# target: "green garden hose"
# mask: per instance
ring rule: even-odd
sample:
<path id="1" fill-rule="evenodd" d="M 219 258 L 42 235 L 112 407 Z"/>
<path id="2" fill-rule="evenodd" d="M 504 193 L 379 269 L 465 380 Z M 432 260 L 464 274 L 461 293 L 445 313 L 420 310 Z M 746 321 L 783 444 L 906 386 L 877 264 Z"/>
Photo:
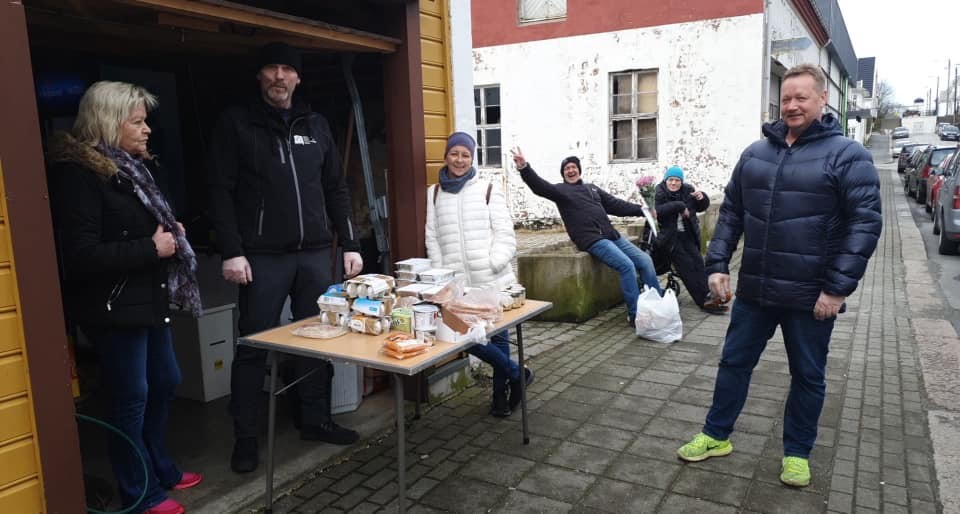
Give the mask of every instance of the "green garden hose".
<path id="1" fill-rule="evenodd" d="M 92 514 L 126 514 L 140 508 L 140 504 L 146 495 L 149 478 L 146 460 L 132 439 L 116 427 L 96 418 L 81 414 L 75 414 L 77 419 L 93 423 L 119 435 L 130 445 L 142 464 L 144 477 L 145 479 L 143 490 L 139 498 L 130 506 L 124 510 L 116 511 L 100 511 L 87 506 L 87 511 Z"/>

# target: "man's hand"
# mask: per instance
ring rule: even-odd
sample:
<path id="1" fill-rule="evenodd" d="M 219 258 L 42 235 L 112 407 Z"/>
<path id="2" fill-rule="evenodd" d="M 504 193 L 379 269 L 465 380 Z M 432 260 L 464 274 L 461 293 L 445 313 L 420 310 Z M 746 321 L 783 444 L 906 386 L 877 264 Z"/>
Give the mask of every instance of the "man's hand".
<path id="1" fill-rule="evenodd" d="M 691 195 L 694 199 L 698 201 L 702 200 L 704 196 L 703 192 L 699 190 L 695 190 Z"/>
<path id="2" fill-rule="evenodd" d="M 731 297 L 730 284 L 730 278 L 729 274 L 716 272 L 709 275 L 708 280 L 708 284 L 710 291 L 714 298 L 723 300 Z"/>
<path id="3" fill-rule="evenodd" d="M 818 320 L 824 320 L 836 317 L 845 300 L 844 296 L 831 295 L 824 292 L 821 292 L 814 308 L 814 317 Z"/>
<path id="4" fill-rule="evenodd" d="M 344 252 L 343 256 L 344 264 L 344 273 L 346 278 L 351 278 L 361 272 L 363 267 L 363 262 L 361 254 L 357 252 Z"/>
<path id="5" fill-rule="evenodd" d="M 527 163 L 521 149 L 517 146 L 509 150 L 515 164 L 517 170 L 520 170 L 526 167 Z"/>
<path id="6" fill-rule="evenodd" d="M 243 256 L 238 256 L 223 261 L 222 268 L 223 278 L 229 282 L 241 285 L 245 285 L 253 281 L 252 270 L 247 259 Z"/>

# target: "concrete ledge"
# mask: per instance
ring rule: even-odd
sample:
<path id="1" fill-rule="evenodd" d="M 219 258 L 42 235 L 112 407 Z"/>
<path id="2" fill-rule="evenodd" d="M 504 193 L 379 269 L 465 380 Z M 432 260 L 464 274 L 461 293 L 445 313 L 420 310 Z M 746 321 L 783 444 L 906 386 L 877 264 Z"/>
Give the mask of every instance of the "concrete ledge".
<path id="1" fill-rule="evenodd" d="M 553 302 L 553 308 L 536 319 L 546 321 L 582 322 L 622 302 L 623 298 L 617 273 L 586 252 L 578 251 L 571 241 L 566 241 L 516 256 L 518 281 L 526 287 L 528 297 Z M 701 227 L 701 246 L 704 250 L 714 231 L 718 216 L 719 202 L 713 202 L 706 212 L 698 214 Z M 643 220 L 620 229 L 621 234 L 636 245 L 645 226 Z"/>

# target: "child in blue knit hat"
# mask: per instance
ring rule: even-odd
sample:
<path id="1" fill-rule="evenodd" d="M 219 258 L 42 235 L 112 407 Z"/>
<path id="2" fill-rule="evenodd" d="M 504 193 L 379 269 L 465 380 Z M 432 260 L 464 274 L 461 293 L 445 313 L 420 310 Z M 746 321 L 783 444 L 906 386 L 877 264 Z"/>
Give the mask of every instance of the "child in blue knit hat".
<path id="1" fill-rule="evenodd" d="M 723 314 L 728 308 L 719 302 L 710 298 L 703 258 L 701 252 L 699 223 L 696 213 L 705 211 L 710 205 L 709 197 L 691 184 L 685 182 L 684 171 L 678 166 L 670 166 L 665 172 L 663 181 L 655 187 L 655 203 L 659 228 L 658 245 L 666 248 L 674 267 L 695 303 L 704 311 L 713 314 Z"/>

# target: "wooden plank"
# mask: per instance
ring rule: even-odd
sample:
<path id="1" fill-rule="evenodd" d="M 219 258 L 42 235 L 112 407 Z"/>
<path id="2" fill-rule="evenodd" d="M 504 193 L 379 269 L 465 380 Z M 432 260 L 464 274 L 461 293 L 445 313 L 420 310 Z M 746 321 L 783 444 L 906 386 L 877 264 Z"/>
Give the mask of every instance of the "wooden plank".
<path id="1" fill-rule="evenodd" d="M 424 88 L 429 88 L 437 90 L 445 90 L 447 83 L 445 69 L 441 66 L 425 63 L 421 65 L 422 80 Z"/>
<path id="2" fill-rule="evenodd" d="M 395 38 L 349 29 L 307 19 L 220 0 L 199 1 L 195 0 L 116 0 L 121 3 L 141 6 L 180 14 L 274 30 L 282 33 L 319 39 L 345 45 L 355 50 L 394 53 L 400 41 Z"/>
<path id="3" fill-rule="evenodd" d="M 420 13 L 421 37 L 436 41 L 443 41 L 444 32 L 442 22 L 440 18 L 434 15 Z"/>
<path id="4" fill-rule="evenodd" d="M 421 13 L 428 13 L 436 15 L 440 15 L 442 11 L 442 0 L 421 0 L 419 5 Z"/>
<path id="5" fill-rule="evenodd" d="M 427 184 L 438 183 L 439 171 L 442 168 L 443 164 L 442 162 L 427 162 L 426 168 L 426 172 Z"/>
<path id="6" fill-rule="evenodd" d="M 4 264 L 9 263 L 10 259 L 9 238 L 7 223 L 0 222 L 0 264 Z"/>
<path id="7" fill-rule="evenodd" d="M 446 139 L 438 139 L 432 138 L 426 140 L 426 155 L 428 161 L 434 161 L 443 160 L 446 146 Z"/>
<path id="8" fill-rule="evenodd" d="M 0 309 L 10 308 L 16 306 L 16 296 L 13 272 L 8 266 L 4 268 L 0 268 Z"/>
<path id="9" fill-rule="evenodd" d="M 447 98 L 445 93 L 441 91 L 423 90 L 423 96 L 424 112 L 427 113 L 441 115 L 446 115 L 447 103 Z"/>
<path id="10" fill-rule="evenodd" d="M 0 425 L 0 445 L 4 444 L 10 440 L 16 438 L 32 433 L 31 412 L 31 405 L 28 398 L 25 396 L 4 402 L 0 402 L 0 417 L 3 421 Z"/>
<path id="11" fill-rule="evenodd" d="M 421 48 L 422 62 L 434 64 L 442 67 L 446 62 L 444 45 L 441 43 L 429 40 L 421 39 Z"/>
<path id="12" fill-rule="evenodd" d="M 0 359 L 0 398 L 24 393 L 27 389 L 25 374 L 25 363 L 22 355 L 12 355 Z M 0 462 L 4 462 L 1 457 Z"/>
<path id="13" fill-rule="evenodd" d="M 43 507 L 41 493 L 41 489 L 39 479 L 32 479 L 17 484 L 9 488 L 0 490 L 0 512 L 9 513 L 39 513 L 43 512 Z"/>
<path id="14" fill-rule="evenodd" d="M 0 313 L 0 353 L 4 353 L 10 351 L 22 349 L 22 343 L 20 331 L 20 322 L 17 310 L 12 310 L 6 312 Z"/>
<path id="15" fill-rule="evenodd" d="M 29 438 L 7 445 L 0 447 L 0 460 L 3 464 L 0 468 L 0 485 L 4 485 L 38 474 L 35 443 L 33 439 Z"/>
<path id="16" fill-rule="evenodd" d="M 446 138 L 449 134 L 449 128 L 446 116 L 429 114 L 425 114 L 424 119 L 425 136 L 428 138 Z"/>

